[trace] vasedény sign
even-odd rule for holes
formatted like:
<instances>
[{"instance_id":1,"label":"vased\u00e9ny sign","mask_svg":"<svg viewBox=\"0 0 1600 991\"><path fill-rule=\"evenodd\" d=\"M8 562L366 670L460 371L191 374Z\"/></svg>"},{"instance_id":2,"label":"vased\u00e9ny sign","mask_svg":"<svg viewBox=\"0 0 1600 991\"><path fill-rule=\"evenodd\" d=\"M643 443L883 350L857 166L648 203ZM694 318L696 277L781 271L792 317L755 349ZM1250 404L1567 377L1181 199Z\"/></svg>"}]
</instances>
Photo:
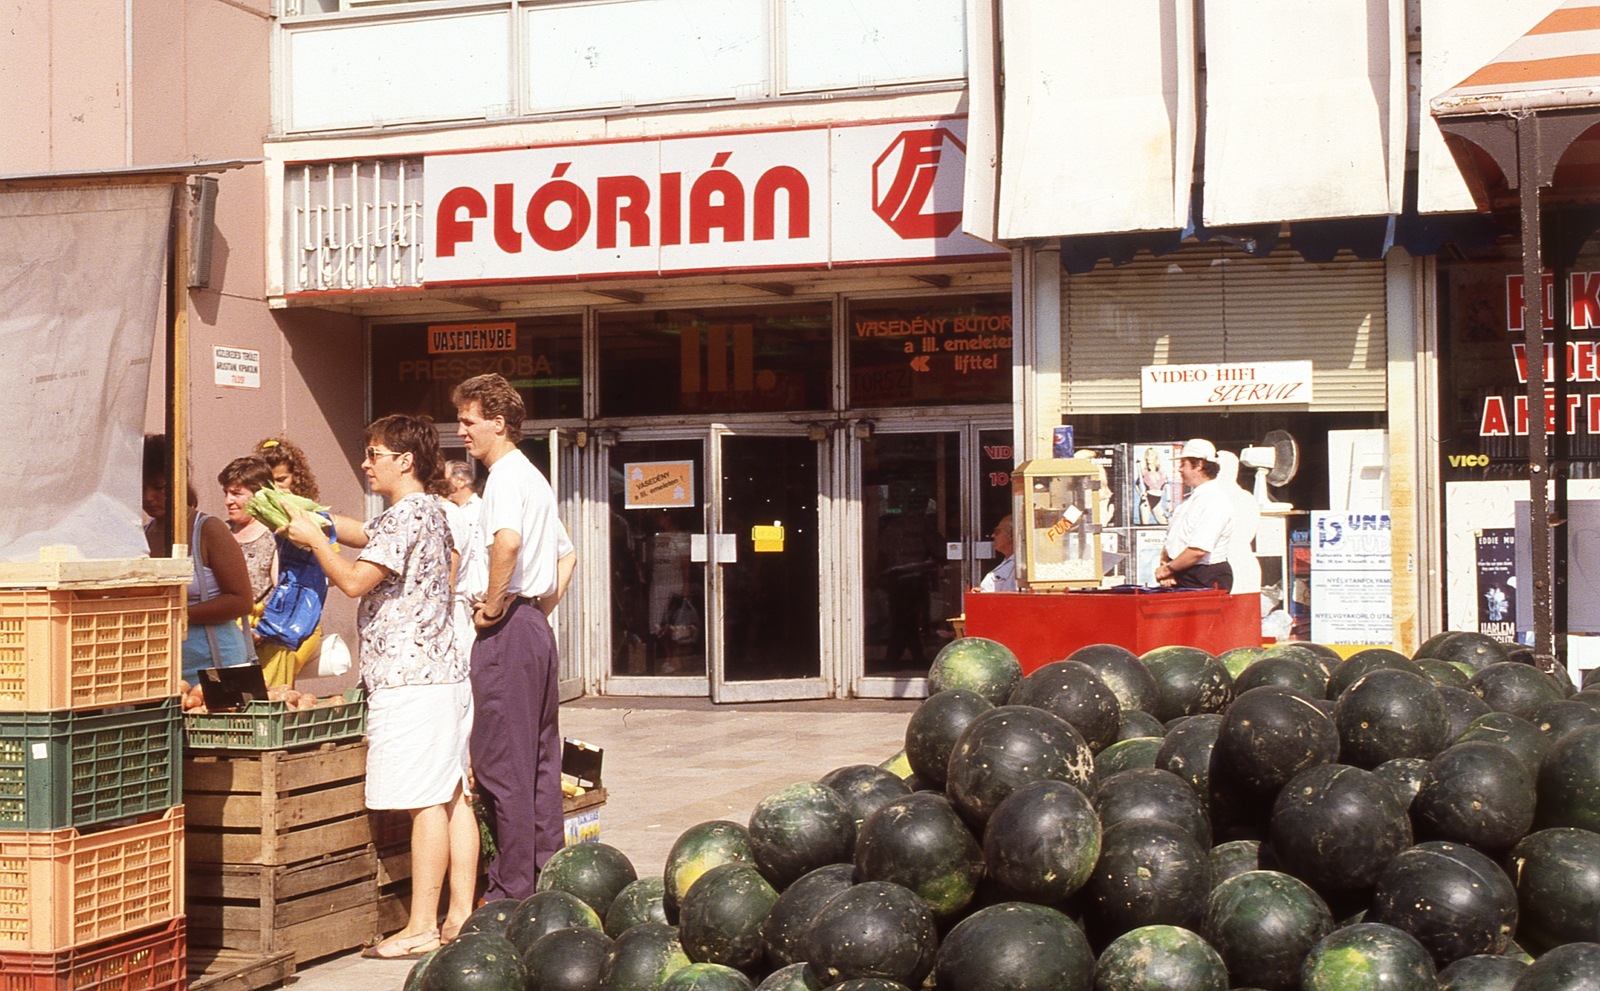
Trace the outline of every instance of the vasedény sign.
<instances>
[{"instance_id":1,"label":"vased\u00e9ny sign","mask_svg":"<svg viewBox=\"0 0 1600 991\"><path fill-rule=\"evenodd\" d=\"M1141 371L1141 407L1146 408L1195 408L1252 405L1302 405L1312 402L1312 361L1294 361L1142 366Z\"/></svg>"},{"instance_id":2,"label":"vased\u00e9ny sign","mask_svg":"<svg viewBox=\"0 0 1600 991\"><path fill-rule=\"evenodd\" d=\"M441 285L707 271L818 267L898 261L1004 256L1005 252L961 233L966 120L949 118L917 122L802 128L429 155L424 160L424 210L432 226L425 240L425 285Z\"/></svg>"}]
</instances>

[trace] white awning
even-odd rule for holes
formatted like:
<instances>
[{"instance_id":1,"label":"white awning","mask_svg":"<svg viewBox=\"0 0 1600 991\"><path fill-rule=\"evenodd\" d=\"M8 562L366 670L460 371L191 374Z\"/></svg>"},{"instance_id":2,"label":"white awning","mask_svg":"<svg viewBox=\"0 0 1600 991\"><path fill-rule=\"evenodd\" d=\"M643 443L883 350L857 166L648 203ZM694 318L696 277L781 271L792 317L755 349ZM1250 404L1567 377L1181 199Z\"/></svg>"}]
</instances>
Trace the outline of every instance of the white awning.
<instances>
[{"instance_id":1,"label":"white awning","mask_svg":"<svg viewBox=\"0 0 1600 991\"><path fill-rule=\"evenodd\" d=\"M1204 221L1209 225L1397 214L1402 211L1407 117L1404 0L1294 0L1207 0L1205 11L1206 113Z\"/></svg>"},{"instance_id":2,"label":"white awning","mask_svg":"<svg viewBox=\"0 0 1600 991\"><path fill-rule=\"evenodd\" d=\"M997 233L1000 239L1055 237L1091 233L1175 229L1187 226L1195 133L1193 26L1191 0L1004 0L1003 11L1005 88Z\"/></svg>"}]
</instances>

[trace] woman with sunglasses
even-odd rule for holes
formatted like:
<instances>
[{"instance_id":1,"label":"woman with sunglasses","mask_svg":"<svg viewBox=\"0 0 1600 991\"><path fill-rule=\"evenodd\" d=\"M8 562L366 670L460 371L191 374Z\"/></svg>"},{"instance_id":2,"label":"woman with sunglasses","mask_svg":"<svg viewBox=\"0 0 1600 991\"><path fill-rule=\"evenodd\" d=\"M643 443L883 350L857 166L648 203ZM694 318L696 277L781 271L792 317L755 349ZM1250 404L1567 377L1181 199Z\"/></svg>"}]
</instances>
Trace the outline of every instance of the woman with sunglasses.
<instances>
[{"instance_id":1,"label":"woman with sunglasses","mask_svg":"<svg viewBox=\"0 0 1600 991\"><path fill-rule=\"evenodd\" d=\"M390 959L421 957L457 932L472 910L479 844L476 820L466 797L472 704L467 655L459 651L451 615L451 534L436 495L443 490L443 465L435 428L428 418L397 415L376 420L367 430L364 468L371 491L387 499L390 508L364 525L336 517L340 543L362 549L353 563L328 544L314 516L293 509L285 534L297 544L311 548L332 584L350 597L359 597L360 674L369 696L366 804L371 809L407 809L412 817L413 892L410 919L404 929L365 951L366 956ZM450 905L441 930L435 911L448 872Z\"/></svg>"}]
</instances>

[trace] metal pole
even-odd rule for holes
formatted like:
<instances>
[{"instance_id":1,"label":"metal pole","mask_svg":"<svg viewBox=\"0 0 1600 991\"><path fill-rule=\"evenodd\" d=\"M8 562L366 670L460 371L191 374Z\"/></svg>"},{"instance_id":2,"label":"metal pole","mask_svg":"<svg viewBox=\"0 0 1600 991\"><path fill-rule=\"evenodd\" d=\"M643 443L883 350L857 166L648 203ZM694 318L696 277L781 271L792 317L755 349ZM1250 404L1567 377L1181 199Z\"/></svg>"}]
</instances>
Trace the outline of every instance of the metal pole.
<instances>
[{"instance_id":1,"label":"metal pole","mask_svg":"<svg viewBox=\"0 0 1600 991\"><path fill-rule=\"evenodd\" d=\"M1528 437L1532 598L1534 617L1534 652L1544 667L1553 664L1549 511L1546 484L1549 457L1546 424L1540 206L1540 175L1538 167L1537 118L1519 121L1517 133L1523 263L1525 356L1527 373Z\"/></svg>"}]
</instances>

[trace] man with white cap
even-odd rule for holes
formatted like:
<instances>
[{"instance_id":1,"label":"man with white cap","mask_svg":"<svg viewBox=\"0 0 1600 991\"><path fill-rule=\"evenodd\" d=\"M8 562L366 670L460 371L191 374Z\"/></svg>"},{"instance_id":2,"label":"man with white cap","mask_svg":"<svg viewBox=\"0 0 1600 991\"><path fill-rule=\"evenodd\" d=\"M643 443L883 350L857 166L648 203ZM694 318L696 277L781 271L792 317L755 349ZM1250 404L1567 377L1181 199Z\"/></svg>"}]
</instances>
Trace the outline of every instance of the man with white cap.
<instances>
[{"instance_id":1,"label":"man with white cap","mask_svg":"<svg viewBox=\"0 0 1600 991\"><path fill-rule=\"evenodd\" d=\"M1165 586L1231 589L1234 576L1227 557L1234 521L1231 501L1223 486L1214 482L1221 468L1215 445L1207 440L1195 437L1185 444L1179 456L1178 472L1184 483L1193 489L1170 518L1160 566L1155 571L1156 581Z\"/></svg>"}]
</instances>

